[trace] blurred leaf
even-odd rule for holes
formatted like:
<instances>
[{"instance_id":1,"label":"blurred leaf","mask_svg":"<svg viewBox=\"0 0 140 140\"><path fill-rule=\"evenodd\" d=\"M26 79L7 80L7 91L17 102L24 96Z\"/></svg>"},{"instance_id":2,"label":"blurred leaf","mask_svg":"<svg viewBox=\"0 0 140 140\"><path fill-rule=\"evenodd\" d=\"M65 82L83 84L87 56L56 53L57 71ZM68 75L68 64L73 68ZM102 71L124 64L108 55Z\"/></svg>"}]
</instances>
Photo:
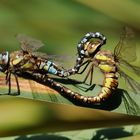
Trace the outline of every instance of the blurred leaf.
<instances>
[{"instance_id":1,"label":"blurred leaf","mask_svg":"<svg viewBox=\"0 0 140 140\"><path fill-rule=\"evenodd\" d=\"M89 8L95 9L105 14L122 22L126 24L130 25L139 29L140 29L139 25L140 23L139 16L140 18L140 13L136 11L138 11L140 7L140 4L137 3L131 0L125 0L121 1L121 0L116 1L108 0L107 1L101 0L100 1L96 0L86 0L88 1L80 0L76 0L78 1L86 6L91 7Z\"/></svg>"},{"instance_id":2,"label":"blurred leaf","mask_svg":"<svg viewBox=\"0 0 140 140\"><path fill-rule=\"evenodd\" d=\"M140 139L140 135L135 135L137 136L133 136L124 138L117 139L120 140L136 140Z\"/></svg>"},{"instance_id":3,"label":"blurred leaf","mask_svg":"<svg viewBox=\"0 0 140 140\"><path fill-rule=\"evenodd\" d=\"M139 117L135 116L129 116L105 111L90 109L66 105L44 102L36 102L31 100L19 99L15 97L3 96L0 99L0 110L1 114L0 119L0 136L25 135L25 134L50 132L63 131L77 130L94 128L101 127L107 127L125 125L135 124L139 124L140 122L140 121ZM115 120L115 125L114 123Z\"/></svg>"}]
</instances>

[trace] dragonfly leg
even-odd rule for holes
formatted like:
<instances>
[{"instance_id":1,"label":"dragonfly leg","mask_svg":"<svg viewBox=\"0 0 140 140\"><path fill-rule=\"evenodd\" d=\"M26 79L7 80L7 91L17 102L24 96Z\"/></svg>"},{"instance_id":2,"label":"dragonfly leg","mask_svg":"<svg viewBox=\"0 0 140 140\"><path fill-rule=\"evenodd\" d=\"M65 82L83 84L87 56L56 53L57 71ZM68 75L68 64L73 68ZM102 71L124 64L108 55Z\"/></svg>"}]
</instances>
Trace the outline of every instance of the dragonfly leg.
<instances>
[{"instance_id":1,"label":"dragonfly leg","mask_svg":"<svg viewBox=\"0 0 140 140\"><path fill-rule=\"evenodd\" d=\"M17 87L17 95L20 95L20 88L17 75L15 73L14 76L16 81Z\"/></svg>"},{"instance_id":2,"label":"dragonfly leg","mask_svg":"<svg viewBox=\"0 0 140 140\"><path fill-rule=\"evenodd\" d=\"M92 80L93 72L94 65L92 64L89 69L87 74L84 80L83 79L83 83L85 83L87 79L88 78L90 73L91 73L90 84L91 85L92 84Z\"/></svg>"},{"instance_id":3,"label":"dragonfly leg","mask_svg":"<svg viewBox=\"0 0 140 140\"><path fill-rule=\"evenodd\" d=\"M82 74L85 70L91 61L89 60L85 61L84 63L80 64L77 63L74 67L75 68L66 70L64 71L67 72L68 74L68 76L75 74ZM86 64L85 68L80 72L79 71L80 68L85 65Z\"/></svg>"},{"instance_id":4,"label":"dragonfly leg","mask_svg":"<svg viewBox=\"0 0 140 140\"><path fill-rule=\"evenodd\" d=\"M6 84L8 84L8 89L9 87L8 91L8 95L19 95L20 93L20 89L17 75L9 70L6 72ZM11 94L11 76L12 72L14 74L17 86L17 93L15 94Z\"/></svg>"},{"instance_id":5,"label":"dragonfly leg","mask_svg":"<svg viewBox=\"0 0 140 140\"><path fill-rule=\"evenodd\" d=\"M87 61L81 65L82 66L86 64L86 66L84 67L84 69L80 72L76 74L82 74L86 69L88 66L89 65L90 61ZM87 63L87 64L86 63Z\"/></svg>"},{"instance_id":6,"label":"dragonfly leg","mask_svg":"<svg viewBox=\"0 0 140 140\"><path fill-rule=\"evenodd\" d=\"M92 63L91 68L91 73L90 77L91 75L90 80L90 85L92 85L93 75L94 65Z\"/></svg>"},{"instance_id":7,"label":"dragonfly leg","mask_svg":"<svg viewBox=\"0 0 140 140\"><path fill-rule=\"evenodd\" d=\"M6 84L8 84L8 95L12 94L11 93L11 71L8 70L6 73Z\"/></svg>"}]
</instances>

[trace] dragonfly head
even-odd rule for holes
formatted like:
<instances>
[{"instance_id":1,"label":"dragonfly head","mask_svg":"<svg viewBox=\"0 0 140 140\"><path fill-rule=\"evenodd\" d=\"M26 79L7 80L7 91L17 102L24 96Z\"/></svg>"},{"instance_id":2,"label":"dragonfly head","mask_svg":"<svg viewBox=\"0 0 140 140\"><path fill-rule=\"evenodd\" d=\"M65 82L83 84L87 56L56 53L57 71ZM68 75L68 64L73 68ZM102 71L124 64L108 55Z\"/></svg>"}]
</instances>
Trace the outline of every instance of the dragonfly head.
<instances>
[{"instance_id":1,"label":"dragonfly head","mask_svg":"<svg viewBox=\"0 0 140 140\"><path fill-rule=\"evenodd\" d=\"M4 69L7 65L9 61L9 53L7 51L5 52L0 53L0 71L3 71Z\"/></svg>"},{"instance_id":2,"label":"dragonfly head","mask_svg":"<svg viewBox=\"0 0 140 140\"><path fill-rule=\"evenodd\" d=\"M102 34L98 32L91 32L87 33L84 37L85 38L82 38L80 42L79 42L77 47L79 56L81 57L85 57L87 58L92 57L100 50L101 46L105 44L106 42L106 37Z\"/></svg>"},{"instance_id":3,"label":"dragonfly head","mask_svg":"<svg viewBox=\"0 0 140 140\"><path fill-rule=\"evenodd\" d=\"M102 41L100 40L97 40L93 41L89 41L84 45L85 57L90 57L95 55L100 49L102 45Z\"/></svg>"}]
</instances>

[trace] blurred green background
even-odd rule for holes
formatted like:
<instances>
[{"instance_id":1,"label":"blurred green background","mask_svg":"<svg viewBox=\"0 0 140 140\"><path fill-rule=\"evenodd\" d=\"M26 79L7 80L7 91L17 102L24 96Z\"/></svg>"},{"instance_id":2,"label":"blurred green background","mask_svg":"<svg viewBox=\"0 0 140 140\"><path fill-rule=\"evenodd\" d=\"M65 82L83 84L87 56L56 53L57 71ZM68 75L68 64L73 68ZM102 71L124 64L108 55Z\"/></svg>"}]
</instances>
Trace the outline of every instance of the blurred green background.
<instances>
[{"instance_id":1,"label":"blurred green background","mask_svg":"<svg viewBox=\"0 0 140 140\"><path fill-rule=\"evenodd\" d=\"M107 38L107 45L103 48L113 50L115 46L119 40L120 33L123 26L127 25L135 29L136 33L137 45L137 56L138 58L136 62L133 63L138 66L140 62L140 54L139 56L140 49L139 45L140 43L139 39L140 35L140 11L139 13L140 5L140 0L119 0L115 1L111 0L99 0L101 1L95 0L49 0L11 0L13 1L5 0L1 0L0 3L0 51L6 50L10 51L19 50L19 44L15 38L16 33L24 33L30 36L37 38L41 40L45 43L45 47L44 47L39 50L48 54L63 55L72 56L72 59L66 61L64 65L66 68L74 65L77 51L76 47L78 42L85 33L94 31L98 31L104 34ZM35 104L29 106L30 110L28 115L32 118L37 114L41 114L42 110L45 111L45 109L40 110L40 112L38 108L35 112ZM13 112L15 112L19 110L19 108L13 107ZM41 116L36 116L36 119L41 119ZM19 99L13 99L16 103ZM6 117L5 121L10 118ZM4 104L1 101L0 105Z\"/></svg>"},{"instance_id":2,"label":"blurred green background","mask_svg":"<svg viewBox=\"0 0 140 140\"><path fill-rule=\"evenodd\" d=\"M4 47L4 49L12 50L18 49L17 41L15 40L14 35L18 33L24 33L31 36L41 39L46 45L46 47L41 49L48 53L67 54L75 55L76 51L76 47L77 43L84 34L90 31L99 31L106 35L108 39L107 46L111 49L118 40L122 26L127 25L134 28L139 31L140 30L139 23L140 23L139 19L140 15L138 11L139 2L129 0L121 1L114 2L110 0L106 1L101 0L100 2L92 0L84 1L76 0L78 1L70 0L52 0L54 1L49 0L45 1L46 0L33 0L29 1L25 0L24 1L20 0L14 0L10 1L6 0L0 0L0 28L1 30L0 35L1 51Z\"/></svg>"},{"instance_id":3,"label":"blurred green background","mask_svg":"<svg viewBox=\"0 0 140 140\"><path fill-rule=\"evenodd\" d=\"M25 0L14 0L10 1L6 0L1 0L0 3L0 46L0 51L5 50L9 50L11 51L19 49L19 45L14 36L18 33L24 33L30 36L37 38L41 40L45 43L45 47L40 50L44 51L49 54L55 54L75 56L77 52L76 46L79 41L84 35L85 33L95 31L99 31L104 34L108 38L107 42L106 49L110 49L112 50L119 40L119 36L123 26L127 25L135 29L139 35L140 26L139 28L140 22L139 6L139 2L135 0L131 1L132 0L125 0L123 1L119 0L115 2L110 0L106 1L100 0L101 1L93 0L86 0L88 1L80 0L76 0L78 1L72 0L46 0L48 1L42 0L33 0L29 1ZM75 63L73 60L72 65Z\"/></svg>"}]
</instances>

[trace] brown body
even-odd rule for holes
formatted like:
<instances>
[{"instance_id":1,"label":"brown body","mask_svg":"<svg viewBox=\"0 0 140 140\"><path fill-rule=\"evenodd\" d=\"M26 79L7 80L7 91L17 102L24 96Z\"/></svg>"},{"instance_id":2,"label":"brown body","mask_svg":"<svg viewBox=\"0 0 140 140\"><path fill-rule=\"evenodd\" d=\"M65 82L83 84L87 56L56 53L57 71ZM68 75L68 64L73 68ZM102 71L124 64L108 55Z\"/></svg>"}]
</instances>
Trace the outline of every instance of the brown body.
<instances>
[{"instance_id":1,"label":"brown body","mask_svg":"<svg viewBox=\"0 0 140 140\"><path fill-rule=\"evenodd\" d=\"M52 62L47 60L47 59L40 56L36 56L30 53L26 53L22 51L16 51L10 54L10 65L11 69L12 69L18 72L22 72L37 73L43 74L47 75L48 73L60 76L61 77L63 77L63 71L62 69L58 69L60 68Z\"/></svg>"}]
</instances>

